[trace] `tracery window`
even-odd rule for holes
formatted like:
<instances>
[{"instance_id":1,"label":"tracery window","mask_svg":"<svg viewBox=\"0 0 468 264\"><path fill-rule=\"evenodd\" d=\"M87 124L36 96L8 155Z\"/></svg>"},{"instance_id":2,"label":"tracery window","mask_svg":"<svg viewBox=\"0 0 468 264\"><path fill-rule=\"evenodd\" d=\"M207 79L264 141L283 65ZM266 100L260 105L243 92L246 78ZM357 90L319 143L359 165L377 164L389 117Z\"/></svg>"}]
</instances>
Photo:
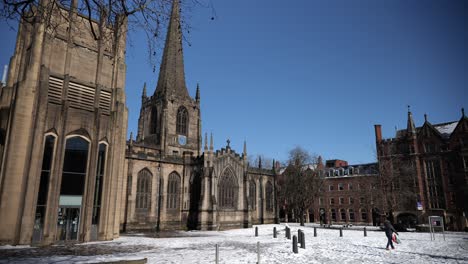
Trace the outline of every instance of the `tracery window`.
<instances>
[{"instance_id":1,"label":"tracery window","mask_svg":"<svg viewBox=\"0 0 468 264\"><path fill-rule=\"evenodd\" d=\"M256 206L256 202L257 198L256 193L256 185L254 181L252 179L249 184L249 189L250 205L252 210L255 210Z\"/></svg>"},{"instance_id":2,"label":"tracery window","mask_svg":"<svg viewBox=\"0 0 468 264\"><path fill-rule=\"evenodd\" d=\"M146 169L142 169L138 174L137 182L136 205L136 209L141 212L148 212L151 206L151 190L152 176L151 172Z\"/></svg>"},{"instance_id":3,"label":"tracery window","mask_svg":"<svg viewBox=\"0 0 468 264\"><path fill-rule=\"evenodd\" d=\"M179 195L180 183L180 179L179 175L175 172L172 172L169 176L167 194L167 209L173 209L171 210L178 209L179 207Z\"/></svg>"},{"instance_id":4,"label":"tracery window","mask_svg":"<svg viewBox=\"0 0 468 264\"><path fill-rule=\"evenodd\" d=\"M182 106L178 109L177 115L176 126L176 133L180 135L185 135L186 137L187 133L188 129L187 130L188 124L188 113L186 108Z\"/></svg>"},{"instance_id":5,"label":"tracery window","mask_svg":"<svg viewBox=\"0 0 468 264\"><path fill-rule=\"evenodd\" d=\"M229 209L235 209L237 204L237 198L238 194L237 193L238 189L237 178L230 169L226 169L224 173L220 178L218 190L218 194L219 206L220 208Z\"/></svg>"},{"instance_id":6,"label":"tracery window","mask_svg":"<svg viewBox=\"0 0 468 264\"><path fill-rule=\"evenodd\" d=\"M266 210L269 211L273 211L274 207L274 204L273 187L271 183L271 182L268 181L265 188L266 202Z\"/></svg>"}]
</instances>

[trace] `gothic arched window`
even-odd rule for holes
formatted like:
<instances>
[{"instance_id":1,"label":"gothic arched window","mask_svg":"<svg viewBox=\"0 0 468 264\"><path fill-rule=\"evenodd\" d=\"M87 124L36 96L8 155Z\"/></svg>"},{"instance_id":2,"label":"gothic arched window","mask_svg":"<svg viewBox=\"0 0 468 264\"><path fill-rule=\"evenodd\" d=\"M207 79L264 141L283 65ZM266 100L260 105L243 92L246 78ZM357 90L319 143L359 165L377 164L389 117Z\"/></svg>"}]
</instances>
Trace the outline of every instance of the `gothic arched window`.
<instances>
[{"instance_id":1,"label":"gothic arched window","mask_svg":"<svg viewBox=\"0 0 468 264\"><path fill-rule=\"evenodd\" d=\"M151 172L146 169L142 169L138 174L137 182L136 205L136 209L141 212L148 212L151 206L151 190L152 176Z\"/></svg>"},{"instance_id":2,"label":"gothic arched window","mask_svg":"<svg viewBox=\"0 0 468 264\"><path fill-rule=\"evenodd\" d=\"M176 126L176 133L180 135L187 135L188 129L188 113L186 108L182 106L178 109L177 115Z\"/></svg>"},{"instance_id":3,"label":"gothic arched window","mask_svg":"<svg viewBox=\"0 0 468 264\"><path fill-rule=\"evenodd\" d=\"M232 172L230 169L226 169L224 173L221 177L219 182L218 191L218 199L220 208L229 209L235 209L237 204L237 199L238 193L237 195L238 188L236 176Z\"/></svg>"},{"instance_id":4,"label":"gothic arched window","mask_svg":"<svg viewBox=\"0 0 468 264\"><path fill-rule=\"evenodd\" d=\"M151 110L151 115L150 130L150 134L156 134L158 129L158 118L157 107L155 106L153 106Z\"/></svg>"},{"instance_id":5,"label":"gothic arched window","mask_svg":"<svg viewBox=\"0 0 468 264\"><path fill-rule=\"evenodd\" d=\"M179 207L179 195L180 183L180 179L179 175L175 172L172 172L169 176L168 182L167 197L167 209L178 209Z\"/></svg>"},{"instance_id":6,"label":"gothic arched window","mask_svg":"<svg viewBox=\"0 0 468 264\"><path fill-rule=\"evenodd\" d=\"M269 211L273 211L274 207L274 202L273 187L271 183L271 182L268 181L265 188L266 210Z\"/></svg>"},{"instance_id":7,"label":"gothic arched window","mask_svg":"<svg viewBox=\"0 0 468 264\"><path fill-rule=\"evenodd\" d=\"M254 181L252 179L249 184L249 190L250 204L250 208L253 210L255 210L256 206L256 202L257 198L256 193L256 185Z\"/></svg>"}]
</instances>

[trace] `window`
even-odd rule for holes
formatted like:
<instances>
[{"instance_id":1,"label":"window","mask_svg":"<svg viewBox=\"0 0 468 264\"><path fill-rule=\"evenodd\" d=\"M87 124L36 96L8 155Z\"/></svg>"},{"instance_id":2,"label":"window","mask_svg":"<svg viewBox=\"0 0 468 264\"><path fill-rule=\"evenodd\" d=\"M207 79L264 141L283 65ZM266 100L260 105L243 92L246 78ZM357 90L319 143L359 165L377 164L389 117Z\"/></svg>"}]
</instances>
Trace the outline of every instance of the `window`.
<instances>
[{"instance_id":1,"label":"window","mask_svg":"<svg viewBox=\"0 0 468 264\"><path fill-rule=\"evenodd\" d=\"M265 191L266 199L266 210L269 211L273 211L274 207L273 192L273 186L269 180L266 185Z\"/></svg>"},{"instance_id":2,"label":"window","mask_svg":"<svg viewBox=\"0 0 468 264\"><path fill-rule=\"evenodd\" d=\"M349 211L349 220L353 222L355 221L354 212L354 210L352 209L347 210Z\"/></svg>"},{"instance_id":3,"label":"window","mask_svg":"<svg viewBox=\"0 0 468 264\"><path fill-rule=\"evenodd\" d=\"M441 168L439 160L430 160L425 162L425 167L427 182L428 196L429 204L430 208L445 209L445 200L443 190L442 181Z\"/></svg>"},{"instance_id":4,"label":"window","mask_svg":"<svg viewBox=\"0 0 468 264\"><path fill-rule=\"evenodd\" d=\"M237 189L238 191L237 179L233 172L230 169L226 169L221 177L219 182L218 193L219 207L226 209L235 209L237 204L237 196L238 198Z\"/></svg>"},{"instance_id":5,"label":"window","mask_svg":"<svg viewBox=\"0 0 468 264\"><path fill-rule=\"evenodd\" d=\"M336 221L337 220L336 215L336 210L335 209L331 209L331 215L332 221Z\"/></svg>"},{"instance_id":6,"label":"window","mask_svg":"<svg viewBox=\"0 0 468 264\"><path fill-rule=\"evenodd\" d=\"M188 124L188 113L185 107L181 106L178 110L177 114L176 127L176 133L180 135L184 135L187 136L187 132L188 132L187 128Z\"/></svg>"},{"instance_id":7,"label":"window","mask_svg":"<svg viewBox=\"0 0 468 264\"><path fill-rule=\"evenodd\" d=\"M319 199L319 205L323 205L323 199L321 196Z\"/></svg>"},{"instance_id":8,"label":"window","mask_svg":"<svg viewBox=\"0 0 468 264\"><path fill-rule=\"evenodd\" d=\"M353 184L351 183L348 184L348 189L351 190L353 190Z\"/></svg>"},{"instance_id":9,"label":"window","mask_svg":"<svg viewBox=\"0 0 468 264\"><path fill-rule=\"evenodd\" d=\"M349 204L354 204L354 199L351 197L349 197Z\"/></svg>"},{"instance_id":10,"label":"window","mask_svg":"<svg viewBox=\"0 0 468 264\"><path fill-rule=\"evenodd\" d=\"M172 172L169 176L167 190L167 209L172 210L178 209L179 207L179 195L180 183L180 179L179 175L175 172Z\"/></svg>"},{"instance_id":11,"label":"window","mask_svg":"<svg viewBox=\"0 0 468 264\"><path fill-rule=\"evenodd\" d=\"M329 185L329 191L333 191L334 188L333 185Z\"/></svg>"},{"instance_id":12,"label":"window","mask_svg":"<svg viewBox=\"0 0 468 264\"><path fill-rule=\"evenodd\" d=\"M330 198L330 205L334 205L334 198Z\"/></svg>"},{"instance_id":13,"label":"window","mask_svg":"<svg viewBox=\"0 0 468 264\"><path fill-rule=\"evenodd\" d=\"M351 175L353 175L354 170L353 167L350 167L348 170L348 174Z\"/></svg>"},{"instance_id":14,"label":"window","mask_svg":"<svg viewBox=\"0 0 468 264\"><path fill-rule=\"evenodd\" d=\"M344 184L343 183L339 183L338 185L338 189L339 191L343 191L344 189Z\"/></svg>"},{"instance_id":15,"label":"window","mask_svg":"<svg viewBox=\"0 0 468 264\"><path fill-rule=\"evenodd\" d=\"M346 210L344 209L340 209L341 220L344 221L346 221Z\"/></svg>"},{"instance_id":16,"label":"window","mask_svg":"<svg viewBox=\"0 0 468 264\"><path fill-rule=\"evenodd\" d=\"M341 197L339 199L339 204L344 204L344 199L345 198Z\"/></svg>"},{"instance_id":17,"label":"window","mask_svg":"<svg viewBox=\"0 0 468 264\"><path fill-rule=\"evenodd\" d=\"M252 210L255 210L256 206L256 199L257 201L256 192L256 185L254 181L252 179L249 184L249 189L250 205Z\"/></svg>"},{"instance_id":18,"label":"window","mask_svg":"<svg viewBox=\"0 0 468 264\"><path fill-rule=\"evenodd\" d=\"M83 138L79 136L75 136L67 139L66 143L64 159L62 178L60 195L71 196L82 196L83 194L86 177L88 158L88 152L89 142ZM81 198L79 198L74 200L75 204L73 205L81 206Z\"/></svg>"},{"instance_id":19,"label":"window","mask_svg":"<svg viewBox=\"0 0 468 264\"><path fill-rule=\"evenodd\" d=\"M99 224L99 220L101 204L102 200L103 180L105 169L105 165L107 145L103 143L99 143L99 148L97 166L96 177L93 208L92 220L92 224Z\"/></svg>"},{"instance_id":20,"label":"window","mask_svg":"<svg viewBox=\"0 0 468 264\"><path fill-rule=\"evenodd\" d=\"M148 212L151 206L151 190L152 176L151 172L147 169L143 169L138 173L137 180L136 204L136 210L140 212Z\"/></svg>"},{"instance_id":21,"label":"window","mask_svg":"<svg viewBox=\"0 0 468 264\"><path fill-rule=\"evenodd\" d=\"M55 142L56 137L52 135L47 135L45 138L42 166L40 178L39 188L36 207L35 219L35 223L34 228L41 228L44 224L44 219L46 211L48 192L49 182L54 152Z\"/></svg>"},{"instance_id":22,"label":"window","mask_svg":"<svg viewBox=\"0 0 468 264\"><path fill-rule=\"evenodd\" d=\"M364 200L365 202L364 197L360 197L360 203L361 205L364 204Z\"/></svg>"},{"instance_id":23,"label":"window","mask_svg":"<svg viewBox=\"0 0 468 264\"><path fill-rule=\"evenodd\" d=\"M463 156L463 162L465 171L468 170L468 156Z\"/></svg>"},{"instance_id":24,"label":"window","mask_svg":"<svg viewBox=\"0 0 468 264\"><path fill-rule=\"evenodd\" d=\"M153 106L151 110L151 117L150 130L150 134L157 134L158 128L158 114L157 107L155 106Z\"/></svg>"},{"instance_id":25,"label":"window","mask_svg":"<svg viewBox=\"0 0 468 264\"><path fill-rule=\"evenodd\" d=\"M361 217L362 221L367 221L367 210L365 209L361 209Z\"/></svg>"}]
</instances>

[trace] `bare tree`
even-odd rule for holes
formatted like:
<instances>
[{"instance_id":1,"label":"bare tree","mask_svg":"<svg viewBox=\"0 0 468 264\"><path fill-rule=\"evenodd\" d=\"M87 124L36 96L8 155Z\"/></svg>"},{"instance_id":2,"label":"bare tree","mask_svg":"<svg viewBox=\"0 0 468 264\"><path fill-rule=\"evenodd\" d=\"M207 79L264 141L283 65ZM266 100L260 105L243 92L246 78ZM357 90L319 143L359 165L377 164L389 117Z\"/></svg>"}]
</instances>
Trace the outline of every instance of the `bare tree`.
<instances>
[{"instance_id":1,"label":"bare tree","mask_svg":"<svg viewBox=\"0 0 468 264\"><path fill-rule=\"evenodd\" d=\"M111 39L112 32L104 28L109 27L120 27L120 23L128 23L128 32L136 31L140 30L144 32L147 38L149 61L152 65L154 71L159 51L162 47L163 30L165 30L170 17L173 0L61 0L2 0L0 3L0 18L7 21L16 20L28 23L34 23L39 22L44 23L49 32L61 25L68 24L69 15L62 15L62 19L52 19L53 15L64 13L55 11L59 9L73 9L88 20L90 33L96 40ZM211 8L214 15L214 10L210 0L183 0L174 0L181 1L181 6L189 10L195 6L200 6ZM190 28L187 23L182 23L183 28L186 32L190 32ZM214 19L213 15L210 19Z\"/></svg>"},{"instance_id":2,"label":"bare tree","mask_svg":"<svg viewBox=\"0 0 468 264\"><path fill-rule=\"evenodd\" d=\"M255 167L271 169L273 165L273 159L266 157L263 155L256 155L254 156L249 154L248 159L250 166Z\"/></svg>"},{"instance_id":3,"label":"bare tree","mask_svg":"<svg viewBox=\"0 0 468 264\"><path fill-rule=\"evenodd\" d=\"M279 201L285 203L287 210L294 212L298 215L302 226L304 225L304 215L307 209L313 206L315 200L319 196L320 190L323 184L323 180L319 175L317 168L316 170L317 157L311 155L306 151L300 147L296 147L289 152L289 157L286 168L282 174L278 183L279 187Z\"/></svg>"},{"instance_id":4,"label":"bare tree","mask_svg":"<svg viewBox=\"0 0 468 264\"><path fill-rule=\"evenodd\" d=\"M418 201L417 192L417 182L414 164L411 160L405 159L398 155L391 155L393 156L388 156L379 160L379 170L380 174L379 191L382 194L376 197L375 203L387 213L392 220L393 218L393 212L400 210L414 210Z\"/></svg>"}]
</instances>

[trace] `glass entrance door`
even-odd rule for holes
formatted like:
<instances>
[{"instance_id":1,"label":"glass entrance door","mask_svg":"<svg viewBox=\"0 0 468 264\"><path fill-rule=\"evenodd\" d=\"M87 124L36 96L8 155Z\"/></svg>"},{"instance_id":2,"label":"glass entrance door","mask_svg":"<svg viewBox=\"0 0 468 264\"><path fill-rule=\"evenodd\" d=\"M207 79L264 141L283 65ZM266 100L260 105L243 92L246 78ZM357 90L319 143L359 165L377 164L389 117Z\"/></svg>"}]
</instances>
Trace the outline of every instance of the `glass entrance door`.
<instances>
[{"instance_id":1,"label":"glass entrance door","mask_svg":"<svg viewBox=\"0 0 468 264\"><path fill-rule=\"evenodd\" d=\"M80 208L60 207L58 213L58 240L66 241L67 240L77 240L78 236L79 228Z\"/></svg>"}]
</instances>

